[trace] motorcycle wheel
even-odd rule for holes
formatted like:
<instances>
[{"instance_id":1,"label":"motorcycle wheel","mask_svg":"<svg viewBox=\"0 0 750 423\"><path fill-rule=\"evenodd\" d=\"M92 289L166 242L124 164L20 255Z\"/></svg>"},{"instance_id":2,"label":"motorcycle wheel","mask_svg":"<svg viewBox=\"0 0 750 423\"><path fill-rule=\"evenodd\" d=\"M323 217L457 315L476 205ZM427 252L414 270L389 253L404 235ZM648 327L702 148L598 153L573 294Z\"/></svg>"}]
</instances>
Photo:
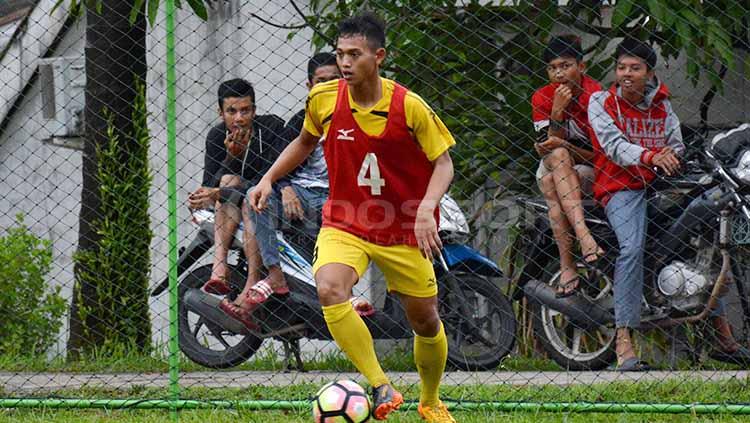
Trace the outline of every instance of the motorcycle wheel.
<instances>
[{"instance_id":1,"label":"motorcycle wheel","mask_svg":"<svg viewBox=\"0 0 750 423\"><path fill-rule=\"evenodd\" d=\"M569 370L600 370L611 364L616 358L614 347L615 333L614 327L608 326L600 326L596 328L583 329L578 327L563 314L544 305L538 304L533 304L534 328L535 335L550 358L563 368ZM610 276L600 274L595 285L584 289L582 285L579 295L585 295L591 300L597 301L612 294L613 284ZM543 283L556 288L559 284L560 274L559 263L555 261L545 268ZM583 284L586 277L586 268L579 263L580 282Z\"/></svg>"},{"instance_id":2,"label":"motorcycle wheel","mask_svg":"<svg viewBox=\"0 0 750 423\"><path fill-rule=\"evenodd\" d=\"M211 265L206 265L197 268L188 273L179 283L179 307L178 311L179 333L179 345L181 350L188 358L196 363L206 367L218 369L229 368L239 365L251 357L263 343L263 339L252 335L237 335L227 332L216 325L212 324L183 306L182 297L191 289L200 289L209 278L211 274ZM240 273L230 266L230 274L235 275Z\"/></svg>"},{"instance_id":3,"label":"motorcycle wheel","mask_svg":"<svg viewBox=\"0 0 750 423\"><path fill-rule=\"evenodd\" d=\"M470 371L482 371L495 369L504 357L509 354L515 345L516 333L516 319L511 304L496 285L483 277L461 273L452 275L460 288L464 298L452 291L444 283L440 298L439 308L448 340L448 364L454 368ZM460 304L465 299L470 316L463 312Z\"/></svg>"}]
</instances>

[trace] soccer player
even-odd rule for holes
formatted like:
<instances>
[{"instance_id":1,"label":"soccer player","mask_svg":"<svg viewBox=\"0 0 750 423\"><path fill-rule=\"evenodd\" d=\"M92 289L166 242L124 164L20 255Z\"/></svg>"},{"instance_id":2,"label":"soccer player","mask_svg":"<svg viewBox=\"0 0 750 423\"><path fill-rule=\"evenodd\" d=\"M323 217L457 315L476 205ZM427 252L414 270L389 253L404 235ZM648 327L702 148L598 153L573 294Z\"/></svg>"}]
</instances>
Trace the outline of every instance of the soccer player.
<instances>
[{"instance_id":1,"label":"soccer player","mask_svg":"<svg viewBox=\"0 0 750 423\"><path fill-rule=\"evenodd\" d=\"M535 143L535 148L541 159L536 175L537 181L548 205L550 222L559 251L561 271L557 297L565 297L575 294L579 285L579 277L572 251L572 234L576 236L581 247L583 261L590 263L596 262L604 253L595 240L586 224L581 200L582 192L591 195L594 173L592 166L594 154L589 137L590 126L587 112L590 95L601 90L601 85L584 73L583 53L579 39L571 34L552 38L543 54L550 83L539 89L532 95L532 117L536 131L540 133L541 142Z\"/></svg>"},{"instance_id":2,"label":"soccer player","mask_svg":"<svg viewBox=\"0 0 750 423\"><path fill-rule=\"evenodd\" d=\"M447 358L447 339L438 313L437 285L431 259L442 251L436 221L439 202L453 178L453 166L448 150L456 142L443 123L421 98L395 82L378 76L385 55L385 25L377 15L367 12L340 22L336 53L343 79L317 85L309 93L302 133L285 150L249 196L254 209L262 210L272 192L272 184L296 167L314 150L320 137L324 136L324 150L329 172L330 194L323 210L323 227L318 238L313 268L326 323L336 342L373 387L373 417L382 421L403 403L403 396L394 389L378 362L370 332L349 301L350 290L373 260L384 273L389 290L398 293L415 334L414 355L421 382L419 414L429 422L455 422L437 394Z\"/></svg>"}]
</instances>

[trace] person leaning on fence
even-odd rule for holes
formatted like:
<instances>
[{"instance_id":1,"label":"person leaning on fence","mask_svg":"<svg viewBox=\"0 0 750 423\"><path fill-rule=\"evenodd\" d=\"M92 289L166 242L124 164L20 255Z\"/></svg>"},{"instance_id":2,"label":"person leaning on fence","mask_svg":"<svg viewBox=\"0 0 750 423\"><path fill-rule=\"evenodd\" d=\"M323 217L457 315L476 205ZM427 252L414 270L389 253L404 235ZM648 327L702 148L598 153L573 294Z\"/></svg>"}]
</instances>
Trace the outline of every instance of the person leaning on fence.
<instances>
[{"instance_id":1,"label":"person leaning on fence","mask_svg":"<svg viewBox=\"0 0 750 423\"><path fill-rule=\"evenodd\" d=\"M541 141L535 144L535 148L541 159L536 175L538 185L548 205L550 222L559 251L561 268L557 296L566 297L575 294L579 285L579 275L573 255L572 234L579 240L582 259L589 264L596 262L604 253L595 240L585 222L582 204L582 193L591 194L594 172L590 165L594 157L589 136L588 104L591 94L602 89L600 84L585 74L585 65L580 40L572 35L553 37L545 49L542 57L547 66L547 72L550 83L539 89L532 96L532 119Z\"/></svg>"},{"instance_id":2,"label":"person leaning on fence","mask_svg":"<svg viewBox=\"0 0 750 423\"><path fill-rule=\"evenodd\" d=\"M317 85L308 96L303 131L287 148L251 194L250 200L255 210L262 211L273 191L272 184L304 161L325 133L324 151L329 173L330 195L323 210L323 227L317 240L313 269L326 323L335 341L373 387L373 416L381 421L404 402L402 395L393 388L378 362L370 332L349 301L350 293L372 259L384 273L389 290L398 293L415 336L414 355L421 382L419 413L430 422L455 422L439 398L439 387L447 356L447 341L437 308L437 284L431 259L441 248L436 221L437 207L453 176L453 167L448 149L456 143L445 125L421 98L395 82L379 77L379 69L385 57L385 23L374 14L367 12L340 22L336 53L343 79Z\"/></svg>"},{"instance_id":3,"label":"person leaning on fence","mask_svg":"<svg viewBox=\"0 0 750 423\"><path fill-rule=\"evenodd\" d=\"M284 295L290 291L281 268L276 231L287 222L298 220L303 222L305 235L315 239L320 229L320 221L323 205L328 197L328 174L321 144L318 144L307 160L288 175L277 182L273 193L268 200L268 207L264 213L257 213L245 204L241 211L244 223L244 238L255 238L259 249L262 263L268 271L268 278L258 281L259 269L253 266L258 260L248 260L248 276L244 289L233 303L226 297L220 304L220 308L226 313L242 322L251 329L257 329L258 325L252 321L251 314L273 294ZM308 90L317 84L340 78L335 56L331 53L319 53L308 62ZM301 131L305 114L304 108L291 118L285 128L285 137L290 141L297 137ZM354 306L362 315L368 315L375 311L369 303L359 299Z\"/></svg>"},{"instance_id":4,"label":"person leaning on fence","mask_svg":"<svg viewBox=\"0 0 750 423\"><path fill-rule=\"evenodd\" d=\"M211 277L202 288L207 292L222 295L229 292L227 256L240 221L240 208L243 203L245 191L256 182L275 160L284 146L284 121L276 115L256 115L255 94L252 85L247 81L240 79L233 79L221 83L218 90L219 115L223 122L208 134L213 137L211 145L213 150L205 152L207 156L211 155L213 161L206 161L211 164L222 155L216 152L217 146L216 140L223 132L224 158L209 187L203 186L189 196L189 204L191 208L204 208L216 205L215 230L214 246L215 250ZM245 240L243 247L249 259L257 256L257 246L253 240ZM207 172L204 171L204 185Z\"/></svg>"}]
</instances>

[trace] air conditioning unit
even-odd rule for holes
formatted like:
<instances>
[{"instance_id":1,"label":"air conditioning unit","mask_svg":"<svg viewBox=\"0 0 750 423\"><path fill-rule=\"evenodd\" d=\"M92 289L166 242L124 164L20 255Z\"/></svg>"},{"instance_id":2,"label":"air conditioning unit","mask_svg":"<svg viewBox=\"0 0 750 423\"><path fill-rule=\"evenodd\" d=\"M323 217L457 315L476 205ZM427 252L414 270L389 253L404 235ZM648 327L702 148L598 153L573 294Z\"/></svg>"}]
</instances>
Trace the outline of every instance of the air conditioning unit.
<instances>
[{"instance_id":1,"label":"air conditioning unit","mask_svg":"<svg viewBox=\"0 0 750 423\"><path fill-rule=\"evenodd\" d=\"M53 57L39 60L39 78L41 90L42 110L42 116L47 122L44 127L51 132L51 137L45 141L66 147L75 148L81 147L84 129L85 82L86 82L84 57Z\"/></svg>"}]
</instances>

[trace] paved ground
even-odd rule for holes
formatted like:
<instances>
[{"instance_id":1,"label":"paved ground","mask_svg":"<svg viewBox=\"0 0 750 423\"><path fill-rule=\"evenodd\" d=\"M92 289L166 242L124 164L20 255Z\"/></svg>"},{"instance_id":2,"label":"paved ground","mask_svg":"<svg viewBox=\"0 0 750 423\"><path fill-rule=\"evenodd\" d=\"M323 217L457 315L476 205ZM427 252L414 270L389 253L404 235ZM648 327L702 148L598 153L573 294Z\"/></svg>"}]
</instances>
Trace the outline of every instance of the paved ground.
<instances>
[{"instance_id":1,"label":"paved ground","mask_svg":"<svg viewBox=\"0 0 750 423\"><path fill-rule=\"evenodd\" d=\"M474 384L504 384L516 386L530 386L551 385L560 386L601 383L617 381L662 381L668 379L700 379L706 381L716 381L732 379L747 380L750 375L750 371L704 371L676 372L656 371L644 373L622 373L606 372L450 372L445 374L444 381L445 385ZM5 395L27 395L64 389L95 388L127 389L135 387L164 387L168 385L168 374L162 373L121 374L49 373L0 373L0 385ZM195 372L181 374L181 387L243 387L251 385L285 386L302 383L320 383L343 378L359 379L359 375L352 373L314 372L298 373L219 371L215 372ZM392 372L388 374L394 382L410 384L418 382L417 374L413 372Z\"/></svg>"}]
</instances>

